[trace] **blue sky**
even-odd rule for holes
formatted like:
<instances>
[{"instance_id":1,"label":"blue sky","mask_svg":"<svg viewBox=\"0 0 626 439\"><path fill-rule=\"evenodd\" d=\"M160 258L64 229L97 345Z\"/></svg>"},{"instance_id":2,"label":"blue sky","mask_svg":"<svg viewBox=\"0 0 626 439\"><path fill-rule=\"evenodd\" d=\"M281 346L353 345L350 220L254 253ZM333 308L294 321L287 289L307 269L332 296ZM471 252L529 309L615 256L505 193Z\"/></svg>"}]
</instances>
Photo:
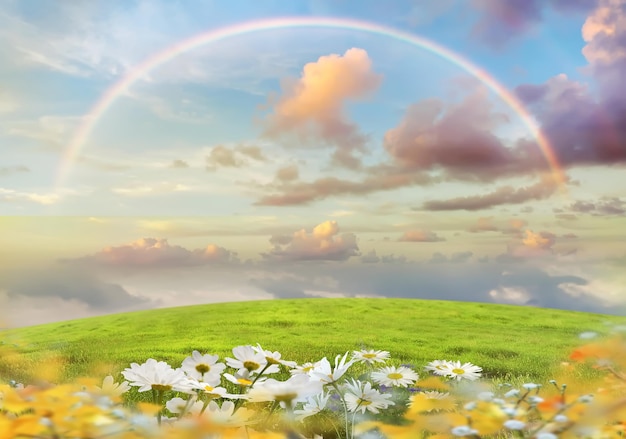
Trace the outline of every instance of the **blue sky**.
<instances>
[{"instance_id":1,"label":"blue sky","mask_svg":"<svg viewBox=\"0 0 626 439\"><path fill-rule=\"evenodd\" d=\"M626 0L592 0L507 2L503 0L388 1L383 8L379 1L177 1L45 2L8 0L0 8L0 186L0 256L9 263L0 268L0 298L8 325L24 325L121 311L233 300L267 300L285 297L412 297L488 302L612 313L624 311L625 216L626 96L619 80L626 72ZM89 111L109 89L147 59L192 36L244 22L289 16L357 19L423 37L450 50L487 72L514 95L549 141L567 181L556 183L534 136L515 109L485 83L451 61L418 46L362 30L295 27L247 33L200 46L159 65L133 84L100 116L63 181L57 185L59 168Z\"/></svg>"}]
</instances>

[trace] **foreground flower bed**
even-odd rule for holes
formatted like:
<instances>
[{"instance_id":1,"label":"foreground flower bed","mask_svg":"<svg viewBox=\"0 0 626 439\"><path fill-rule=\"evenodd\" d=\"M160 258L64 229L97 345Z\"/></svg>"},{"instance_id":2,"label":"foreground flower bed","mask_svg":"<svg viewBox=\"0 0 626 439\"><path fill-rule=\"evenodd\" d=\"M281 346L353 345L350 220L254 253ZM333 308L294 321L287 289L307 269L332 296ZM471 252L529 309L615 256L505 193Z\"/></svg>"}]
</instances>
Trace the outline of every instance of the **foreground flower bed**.
<instances>
[{"instance_id":1,"label":"foreground flower bed","mask_svg":"<svg viewBox=\"0 0 626 439\"><path fill-rule=\"evenodd\" d=\"M116 382L112 376L99 380L86 378L69 385L38 384L25 386L12 381L0 383L0 438L92 439L104 437L129 439L140 438L334 438L501 437L530 437L544 439L559 437L604 438L623 437L626 426L626 376L621 372L626 366L626 343L619 331L625 328L614 328L613 336L581 347L572 353L570 360L576 362L593 362L593 366L607 373L599 382L573 382L525 383L516 388L506 383L496 385L482 378L482 368L463 361L435 360L418 369L411 365L387 366L391 353L379 350L352 351L335 357L332 363L326 357L316 362L298 364L260 346L239 346L232 349L233 355L221 361L217 356L194 351L178 368L151 358L141 364L133 363L121 373L125 381ZM152 403L138 402L127 395L148 392ZM592 338L597 334L583 333L580 338ZM357 363L364 373L354 374Z\"/></svg>"}]
</instances>

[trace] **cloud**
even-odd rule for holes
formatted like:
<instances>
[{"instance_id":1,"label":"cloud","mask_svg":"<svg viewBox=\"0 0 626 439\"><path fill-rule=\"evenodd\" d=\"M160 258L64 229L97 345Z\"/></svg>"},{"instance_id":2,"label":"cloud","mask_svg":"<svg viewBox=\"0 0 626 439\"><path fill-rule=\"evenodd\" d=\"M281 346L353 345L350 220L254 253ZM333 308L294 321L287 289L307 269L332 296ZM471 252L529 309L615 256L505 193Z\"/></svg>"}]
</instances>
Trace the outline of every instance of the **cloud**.
<instances>
[{"instance_id":1,"label":"cloud","mask_svg":"<svg viewBox=\"0 0 626 439\"><path fill-rule=\"evenodd\" d=\"M532 200L539 200L548 198L558 189L551 177L546 177L533 185L519 188L511 186L503 186L485 195L459 197L447 200L433 200L424 202L421 208L417 208L414 210L442 211L463 210L471 211L491 208L496 206L508 204L520 204Z\"/></svg>"},{"instance_id":2,"label":"cloud","mask_svg":"<svg viewBox=\"0 0 626 439\"><path fill-rule=\"evenodd\" d=\"M267 253L261 254L264 259L275 261L297 261L322 260L343 261L360 254L355 235L351 233L339 234L339 227L336 221L326 221L314 227L311 233L303 229L293 233L288 241L285 236L278 237L274 235L270 240L274 247Z\"/></svg>"},{"instance_id":3,"label":"cloud","mask_svg":"<svg viewBox=\"0 0 626 439\"><path fill-rule=\"evenodd\" d=\"M473 225L468 228L468 231L472 233L489 232L491 231L496 232L500 232L504 234L520 234L523 228L528 224L526 220L515 218L504 221L498 221L497 224L493 217L481 217Z\"/></svg>"},{"instance_id":4,"label":"cloud","mask_svg":"<svg viewBox=\"0 0 626 439\"><path fill-rule=\"evenodd\" d=\"M361 262L364 263L376 263L380 262L380 258L381 257L377 256L376 250L372 250L365 255L361 257Z\"/></svg>"},{"instance_id":5,"label":"cloud","mask_svg":"<svg viewBox=\"0 0 626 439\"><path fill-rule=\"evenodd\" d=\"M6 176L18 173L25 173L30 172L29 168L23 165L19 165L15 166L5 167L0 167L0 176Z\"/></svg>"},{"instance_id":6,"label":"cloud","mask_svg":"<svg viewBox=\"0 0 626 439\"><path fill-rule=\"evenodd\" d=\"M246 166L250 163L248 159L252 159L256 161L267 161L264 156L260 147L248 145L240 145L230 148L223 145L219 145L212 148L206 159L207 163L206 169L213 171L220 167L232 167L237 168Z\"/></svg>"},{"instance_id":7,"label":"cloud","mask_svg":"<svg viewBox=\"0 0 626 439\"><path fill-rule=\"evenodd\" d=\"M579 213L585 213L597 216L601 216L626 215L626 201L616 197L602 197L597 201L593 202L577 201L575 202L569 207L571 211Z\"/></svg>"},{"instance_id":8,"label":"cloud","mask_svg":"<svg viewBox=\"0 0 626 439\"><path fill-rule=\"evenodd\" d=\"M178 169L189 168L189 164L186 161L178 159L174 159L176 160L173 160L169 167L172 168Z\"/></svg>"},{"instance_id":9,"label":"cloud","mask_svg":"<svg viewBox=\"0 0 626 439\"><path fill-rule=\"evenodd\" d=\"M379 262L392 264L403 263L407 262L406 256L398 256L398 257L393 254L378 256L376 251L377 250L373 249L365 255L361 257L361 262L367 264L375 263L379 263Z\"/></svg>"},{"instance_id":10,"label":"cloud","mask_svg":"<svg viewBox=\"0 0 626 439\"><path fill-rule=\"evenodd\" d=\"M558 75L541 84L524 84L515 89L518 96L536 116L561 164L567 167L622 164L626 162L626 95L623 86L623 79L626 75L626 50L624 44L626 37L626 13L621 0L599 0L596 7L588 17L582 29L582 35L587 44L582 51L588 63L585 69L595 81L594 92L589 86L570 79L564 74Z\"/></svg>"},{"instance_id":11,"label":"cloud","mask_svg":"<svg viewBox=\"0 0 626 439\"><path fill-rule=\"evenodd\" d=\"M76 195L78 192L71 190L65 190L52 193L26 192L17 191L12 189L0 188L0 201L11 202L27 201L30 202L45 206L53 205L61 201L66 195Z\"/></svg>"},{"instance_id":12,"label":"cloud","mask_svg":"<svg viewBox=\"0 0 626 439\"><path fill-rule=\"evenodd\" d=\"M53 301L60 302L71 308L80 307L91 314L96 313L128 311L153 307L158 304L148 298L131 294L120 285L116 283L103 281L89 270L79 267L55 264L56 265L32 267L25 269L12 269L0 275L0 289L6 292L9 303L18 302L23 302L27 299L42 301Z\"/></svg>"},{"instance_id":13,"label":"cloud","mask_svg":"<svg viewBox=\"0 0 626 439\"><path fill-rule=\"evenodd\" d=\"M366 176L361 181L353 181L332 177L324 177L311 182L285 182L277 186L269 186L275 193L261 197L253 204L263 206L277 206L304 205L333 196L348 195L363 195L380 191L386 191L414 185L425 185L432 184L436 179L423 173L400 170L396 168L385 166L379 166L369 170Z\"/></svg>"},{"instance_id":14,"label":"cloud","mask_svg":"<svg viewBox=\"0 0 626 439\"><path fill-rule=\"evenodd\" d=\"M139 183L134 183L125 187L116 187L110 189L114 194L130 197L155 196L170 193L188 192L192 190L192 188L186 185L167 181L151 184Z\"/></svg>"},{"instance_id":15,"label":"cloud","mask_svg":"<svg viewBox=\"0 0 626 439\"><path fill-rule=\"evenodd\" d=\"M208 245L204 248L192 250L176 245L170 245L166 239L142 238L131 243L119 246L112 246L106 247L101 251L89 256L71 260L65 260L65 262L107 267L152 269L157 268L170 268L201 265L238 263L237 254L214 244Z\"/></svg>"},{"instance_id":16,"label":"cloud","mask_svg":"<svg viewBox=\"0 0 626 439\"><path fill-rule=\"evenodd\" d=\"M358 168L359 159L353 155L355 151L364 152L367 139L353 122L349 120L345 113L344 106L348 101L360 101L371 96L381 84L382 76L372 71L372 62L365 50L353 47L341 55L334 54L320 57L317 61L305 64L300 78L287 80L282 83L282 94L272 103L272 112L266 118L266 135L274 139L294 137L301 142L312 142L317 146L321 143L335 148L333 159L335 163L351 168Z\"/></svg>"},{"instance_id":17,"label":"cloud","mask_svg":"<svg viewBox=\"0 0 626 439\"><path fill-rule=\"evenodd\" d=\"M513 0L509 1L491 0L473 0L472 4L481 14L479 21L473 26L472 35L490 47L500 49L533 28L533 26L540 23L543 19L545 9L550 8L560 13L586 12L594 6L597 0Z\"/></svg>"},{"instance_id":18,"label":"cloud","mask_svg":"<svg viewBox=\"0 0 626 439\"><path fill-rule=\"evenodd\" d=\"M531 262L521 265L516 259L506 263L491 261L481 262L470 260L455 265L455 276L450 276L450 266L445 263L416 263L394 264L366 263L324 264L312 262L306 266L294 265L283 271L274 270L272 276L264 276L252 283L278 298L311 297L311 291L322 291L344 297L371 296L493 303L513 303L521 305L612 314L619 314L624 311L615 307L613 302L593 294L588 288L578 288L576 297L572 295L572 285L580 287L588 285L594 280L588 276L567 274L568 267L562 266L562 273L551 275L541 267L533 266ZM625 304L622 296L621 305Z\"/></svg>"},{"instance_id":19,"label":"cloud","mask_svg":"<svg viewBox=\"0 0 626 439\"><path fill-rule=\"evenodd\" d=\"M509 121L507 116L494 111L486 89L481 87L468 95L459 103L452 103L445 105L442 101L435 99L424 100L409 106L399 125L387 131L384 137L384 147L397 165L405 168L422 171L442 170L448 178L454 180L481 181L492 181L499 177L524 174L529 171L545 165L545 160L540 159L539 163L531 163L526 150L509 148L492 131Z\"/></svg>"},{"instance_id":20,"label":"cloud","mask_svg":"<svg viewBox=\"0 0 626 439\"><path fill-rule=\"evenodd\" d=\"M514 242L508 245L508 249L506 255L500 255L505 259L508 257L513 258L510 260L517 260L525 258L530 258L546 256L556 254L555 250L553 248L556 242L556 235L553 233L544 231L540 232L535 232L529 229L526 229L523 236L521 236L519 241ZM567 252L575 251L572 249L568 249Z\"/></svg>"},{"instance_id":21,"label":"cloud","mask_svg":"<svg viewBox=\"0 0 626 439\"><path fill-rule=\"evenodd\" d=\"M445 238L440 237L435 233L430 231L418 230L411 230L403 233L403 235L397 240L403 242L434 242L445 241Z\"/></svg>"},{"instance_id":22,"label":"cloud","mask_svg":"<svg viewBox=\"0 0 626 439\"><path fill-rule=\"evenodd\" d=\"M431 259L427 262L432 263L464 263L469 261L473 255L473 252L469 251L465 251L463 252L456 252L452 254L449 258L441 252L437 252L433 253Z\"/></svg>"},{"instance_id":23,"label":"cloud","mask_svg":"<svg viewBox=\"0 0 626 439\"><path fill-rule=\"evenodd\" d=\"M529 230L525 230L526 237L522 240L522 244L527 247L541 249L550 249L554 245L555 241L555 235L551 233L547 232L536 233Z\"/></svg>"},{"instance_id":24,"label":"cloud","mask_svg":"<svg viewBox=\"0 0 626 439\"><path fill-rule=\"evenodd\" d=\"M277 170L276 175L276 179L283 182L290 182L299 179L299 170L297 165L288 165Z\"/></svg>"}]
</instances>

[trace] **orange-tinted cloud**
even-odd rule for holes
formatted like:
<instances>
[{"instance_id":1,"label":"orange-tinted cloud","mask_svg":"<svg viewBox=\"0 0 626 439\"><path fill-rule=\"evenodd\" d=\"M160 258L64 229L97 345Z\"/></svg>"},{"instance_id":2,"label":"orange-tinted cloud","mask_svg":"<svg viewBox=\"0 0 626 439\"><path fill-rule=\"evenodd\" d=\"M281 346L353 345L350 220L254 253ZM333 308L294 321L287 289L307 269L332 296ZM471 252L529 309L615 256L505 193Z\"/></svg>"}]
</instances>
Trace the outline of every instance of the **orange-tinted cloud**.
<instances>
[{"instance_id":1,"label":"orange-tinted cloud","mask_svg":"<svg viewBox=\"0 0 626 439\"><path fill-rule=\"evenodd\" d=\"M383 77L372 70L372 62L365 50L353 48L346 51L343 56L334 54L320 57L317 61L306 64L299 79L284 82L282 86L282 94L273 105L273 110L266 120L266 135L275 138L294 135L301 141L311 140L320 141L336 148L334 160L346 166L353 168L358 166L358 160L353 156L354 151L363 151L367 139L359 132L358 127L347 118L344 111L346 101L357 101L371 96L381 83Z\"/></svg>"},{"instance_id":2,"label":"orange-tinted cloud","mask_svg":"<svg viewBox=\"0 0 626 439\"><path fill-rule=\"evenodd\" d=\"M478 219L476 223L469 227L468 231L473 233L494 231L492 232L500 232L504 234L521 234L522 229L528 224L526 220L514 218L504 222L500 221L496 222L493 217L483 217Z\"/></svg>"},{"instance_id":3,"label":"orange-tinted cloud","mask_svg":"<svg viewBox=\"0 0 626 439\"><path fill-rule=\"evenodd\" d=\"M418 230L413 230L404 232L402 236L397 240L404 242L433 242L444 241L445 239L439 236L435 233L430 231Z\"/></svg>"},{"instance_id":4,"label":"orange-tinted cloud","mask_svg":"<svg viewBox=\"0 0 626 439\"><path fill-rule=\"evenodd\" d=\"M274 236L269 240L274 246L270 252L261 254L265 259L281 261L312 260L346 260L352 256L360 255L355 235L351 233L339 234L339 227L336 221L326 221L313 228L310 233L303 229L293 233L290 238L285 235Z\"/></svg>"}]
</instances>

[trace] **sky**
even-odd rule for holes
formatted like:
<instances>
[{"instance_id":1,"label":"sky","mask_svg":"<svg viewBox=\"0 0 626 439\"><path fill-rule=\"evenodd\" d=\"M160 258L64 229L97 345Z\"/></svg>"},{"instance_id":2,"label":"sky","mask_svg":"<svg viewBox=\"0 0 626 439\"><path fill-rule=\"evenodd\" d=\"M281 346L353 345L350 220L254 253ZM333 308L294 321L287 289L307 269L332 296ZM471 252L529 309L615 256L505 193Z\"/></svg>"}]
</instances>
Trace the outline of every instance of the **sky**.
<instances>
[{"instance_id":1,"label":"sky","mask_svg":"<svg viewBox=\"0 0 626 439\"><path fill-rule=\"evenodd\" d=\"M626 0L331 0L230 0L148 0L70 1L4 0L0 6L0 328L15 327L136 310L230 301L326 297L418 298L494 303L571 310L621 315L626 313L626 90L621 83L626 74Z\"/></svg>"}]
</instances>

